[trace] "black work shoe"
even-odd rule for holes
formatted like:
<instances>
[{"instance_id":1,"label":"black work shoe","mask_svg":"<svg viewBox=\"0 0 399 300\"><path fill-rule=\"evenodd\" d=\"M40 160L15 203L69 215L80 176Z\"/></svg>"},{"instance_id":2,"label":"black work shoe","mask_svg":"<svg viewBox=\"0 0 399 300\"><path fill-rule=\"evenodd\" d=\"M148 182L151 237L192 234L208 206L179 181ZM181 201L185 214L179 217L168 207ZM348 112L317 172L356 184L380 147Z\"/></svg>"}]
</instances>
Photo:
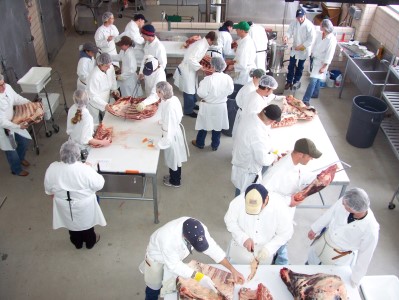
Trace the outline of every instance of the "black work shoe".
<instances>
[{"instance_id":1,"label":"black work shoe","mask_svg":"<svg viewBox=\"0 0 399 300\"><path fill-rule=\"evenodd\" d=\"M189 114L184 114L187 116L189 116L193 118L197 118L197 113L193 112Z\"/></svg>"},{"instance_id":2,"label":"black work shoe","mask_svg":"<svg viewBox=\"0 0 399 300\"><path fill-rule=\"evenodd\" d=\"M293 84L291 83L286 83L284 88L285 90L292 89Z\"/></svg>"},{"instance_id":3,"label":"black work shoe","mask_svg":"<svg viewBox=\"0 0 399 300\"><path fill-rule=\"evenodd\" d=\"M195 110L199 110L199 106L198 105L194 105L196 106L192 109Z\"/></svg>"}]
</instances>

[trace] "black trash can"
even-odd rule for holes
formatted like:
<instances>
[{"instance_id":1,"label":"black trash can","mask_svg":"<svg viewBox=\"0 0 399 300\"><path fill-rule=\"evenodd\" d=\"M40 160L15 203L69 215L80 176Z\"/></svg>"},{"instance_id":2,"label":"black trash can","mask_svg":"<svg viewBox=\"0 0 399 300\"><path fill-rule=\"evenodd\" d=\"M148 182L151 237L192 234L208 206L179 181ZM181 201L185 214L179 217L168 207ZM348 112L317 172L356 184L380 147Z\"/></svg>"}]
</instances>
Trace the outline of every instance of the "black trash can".
<instances>
[{"instance_id":1,"label":"black trash can","mask_svg":"<svg viewBox=\"0 0 399 300\"><path fill-rule=\"evenodd\" d=\"M354 97L353 102L351 116L346 136L347 141L352 145L359 148L366 148L371 147L378 132L381 123L388 108L386 103L378 98L370 96L361 95Z\"/></svg>"},{"instance_id":2,"label":"black trash can","mask_svg":"<svg viewBox=\"0 0 399 300\"><path fill-rule=\"evenodd\" d=\"M239 108L237 104L235 99L238 92L243 86L243 85L238 84L234 84L234 92L230 95L228 96L227 105L229 124L229 129L227 130L222 130L222 134L226 135L227 136L232 137L232 133L236 116L237 112Z\"/></svg>"}]
</instances>

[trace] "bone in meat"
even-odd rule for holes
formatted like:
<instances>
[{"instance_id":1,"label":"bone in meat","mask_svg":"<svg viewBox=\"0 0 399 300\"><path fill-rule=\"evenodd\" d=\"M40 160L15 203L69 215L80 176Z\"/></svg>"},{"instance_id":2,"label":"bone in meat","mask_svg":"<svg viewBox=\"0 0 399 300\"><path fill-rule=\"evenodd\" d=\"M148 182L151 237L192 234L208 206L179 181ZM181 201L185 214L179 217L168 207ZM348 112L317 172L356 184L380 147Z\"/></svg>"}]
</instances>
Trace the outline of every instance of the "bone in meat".
<instances>
[{"instance_id":1,"label":"bone in meat","mask_svg":"<svg viewBox=\"0 0 399 300\"><path fill-rule=\"evenodd\" d=\"M211 56L207 55L205 55L199 63L204 69L205 76L207 76L213 74L214 70L213 69L210 62L211 60Z\"/></svg>"},{"instance_id":2,"label":"bone in meat","mask_svg":"<svg viewBox=\"0 0 399 300\"><path fill-rule=\"evenodd\" d=\"M295 124L296 122L297 124L297 118L294 116L288 116L283 118L278 122L274 122L271 124L271 128L276 128L290 126Z\"/></svg>"},{"instance_id":3,"label":"bone in meat","mask_svg":"<svg viewBox=\"0 0 399 300\"><path fill-rule=\"evenodd\" d=\"M259 262L255 257L251 262L250 266L251 270L251 272L248 277L247 279L248 281L252 280L255 276L259 265Z\"/></svg>"},{"instance_id":4,"label":"bone in meat","mask_svg":"<svg viewBox=\"0 0 399 300\"><path fill-rule=\"evenodd\" d=\"M245 287L240 289L239 294L239 300L273 300L273 297L267 287L265 286L261 283L259 283L257 289L255 290L250 289Z\"/></svg>"},{"instance_id":5,"label":"bone in meat","mask_svg":"<svg viewBox=\"0 0 399 300\"><path fill-rule=\"evenodd\" d=\"M201 39L201 36L199 35L196 35L192 36L186 40L186 41L183 45L184 48L187 48L192 44L197 41Z\"/></svg>"},{"instance_id":6,"label":"bone in meat","mask_svg":"<svg viewBox=\"0 0 399 300\"><path fill-rule=\"evenodd\" d=\"M20 124L24 122L27 122L28 124L40 122L43 118L44 114L42 103L38 102L30 102L28 103L14 106L14 115L11 121L16 124Z\"/></svg>"},{"instance_id":7,"label":"bone in meat","mask_svg":"<svg viewBox=\"0 0 399 300\"><path fill-rule=\"evenodd\" d=\"M140 120L152 117L156 112L158 108L158 102L147 106L144 111L140 112L136 108L138 103L142 102L146 98L141 98L123 97L118 100L114 103L109 106L109 112L114 115L120 117L127 119Z\"/></svg>"},{"instance_id":8,"label":"bone in meat","mask_svg":"<svg viewBox=\"0 0 399 300\"><path fill-rule=\"evenodd\" d=\"M288 289L294 297L294 300L309 300L313 299L318 300L347 300L347 293L345 285L341 278L339 276L321 273L311 275L296 273L286 268L282 268L280 271L281 278L286 285Z\"/></svg>"},{"instance_id":9,"label":"bone in meat","mask_svg":"<svg viewBox=\"0 0 399 300\"><path fill-rule=\"evenodd\" d=\"M288 106L284 108L285 111L290 113L294 113L296 114L298 119L311 120L317 113L315 109L307 106L302 101L298 99L293 97L293 95L290 95L286 97L286 98Z\"/></svg>"}]
</instances>

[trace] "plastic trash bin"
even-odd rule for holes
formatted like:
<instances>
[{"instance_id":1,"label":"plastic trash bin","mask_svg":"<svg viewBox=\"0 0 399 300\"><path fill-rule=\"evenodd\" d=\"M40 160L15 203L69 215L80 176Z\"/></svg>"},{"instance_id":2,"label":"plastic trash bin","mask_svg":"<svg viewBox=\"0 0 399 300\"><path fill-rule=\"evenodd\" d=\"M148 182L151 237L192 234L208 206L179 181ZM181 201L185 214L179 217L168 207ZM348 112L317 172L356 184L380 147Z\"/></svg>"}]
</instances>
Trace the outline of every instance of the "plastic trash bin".
<instances>
[{"instance_id":1,"label":"plastic trash bin","mask_svg":"<svg viewBox=\"0 0 399 300\"><path fill-rule=\"evenodd\" d=\"M376 97L361 95L354 97L353 102L351 116L346 136L346 140L352 145L359 148L366 148L371 147L378 132L381 123L388 108L385 102Z\"/></svg>"},{"instance_id":2,"label":"plastic trash bin","mask_svg":"<svg viewBox=\"0 0 399 300\"><path fill-rule=\"evenodd\" d=\"M238 108L239 109L235 99L238 92L243 86L243 85L238 84L234 84L234 92L230 95L228 96L227 105L229 124L229 129L227 130L222 130L222 134L227 136L232 137L232 133L236 116L237 112Z\"/></svg>"},{"instance_id":3,"label":"plastic trash bin","mask_svg":"<svg viewBox=\"0 0 399 300\"><path fill-rule=\"evenodd\" d=\"M330 79L335 80L336 80L338 76L342 74L340 70L331 70L329 73L329 75Z\"/></svg>"}]
</instances>

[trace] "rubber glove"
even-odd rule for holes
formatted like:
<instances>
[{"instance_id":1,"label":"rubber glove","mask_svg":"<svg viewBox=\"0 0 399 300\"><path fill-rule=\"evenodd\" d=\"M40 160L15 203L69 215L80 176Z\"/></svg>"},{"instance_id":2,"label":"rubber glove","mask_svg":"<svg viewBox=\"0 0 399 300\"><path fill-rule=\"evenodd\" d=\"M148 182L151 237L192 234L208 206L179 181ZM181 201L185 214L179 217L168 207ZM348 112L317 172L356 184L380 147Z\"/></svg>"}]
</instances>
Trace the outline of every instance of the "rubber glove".
<instances>
[{"instance_id":1,"label":"rubber glove","mask_svg":"<svg viewBox=\"0 0 399 300\"><path fill-rule=\"evenodd\" d=\"M270 254L267 248L265 247L264 247L258 252L257 259L259 262L263 262L267 260L270 256Z\"/></svg>"},{"instance_id":2,"label":"rubber glove","mask_svg":"<svg viewBox=\"0 0 399 300\"><path fill-rule=\"evenodd\" d=\"M145 110L146 106L146 104L142 102L140 103L136 106L136 110L140 112L144 110Z\"/></svg>"},{"instance_id":3,"label":"rubber glove","mask_svg":"<svg viewBox=\"0 0 399 300\"><path fill-rule=\"evenodd\" d=\"M205 275L204 275L200 281L199 282L200 285L206 288L210 289L216 293L217 293L217 289L216 289L214 284L211 278Z\"/></svg>"},{"instance_id":4,"label":"rubber glove","mask_svg":"<svg viewBox=\"0 0 399 300\"><path fill-rule=\"evenodd\" d=\"M120 96L120 92L117 90L113 90L112 93L114 96L119 98Z\"/></svg>"}]
</instances>

